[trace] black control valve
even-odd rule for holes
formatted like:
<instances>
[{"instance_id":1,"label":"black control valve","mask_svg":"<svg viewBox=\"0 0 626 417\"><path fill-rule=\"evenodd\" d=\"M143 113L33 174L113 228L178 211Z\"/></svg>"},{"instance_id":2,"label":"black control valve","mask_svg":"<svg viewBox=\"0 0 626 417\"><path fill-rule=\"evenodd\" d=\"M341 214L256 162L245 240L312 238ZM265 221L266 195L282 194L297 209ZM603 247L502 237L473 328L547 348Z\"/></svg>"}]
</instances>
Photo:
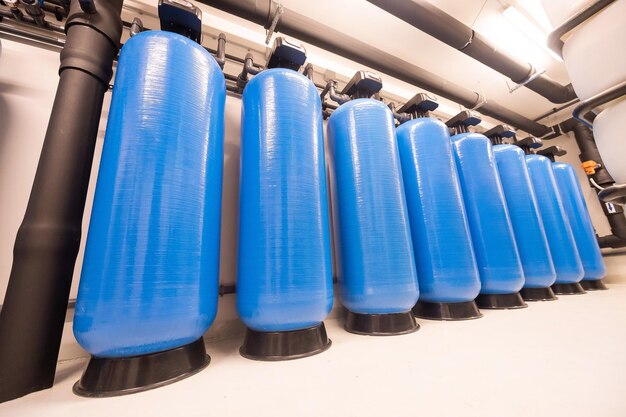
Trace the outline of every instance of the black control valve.
<instances>
[{"instance_id":1,"label":"black control valve","mask_svg":"<svg viewBox=\"0 0 626 417\"><path fill-rule=\"evenodd\" d=\"M483 134L490 139L493 145L503 144L503 138L511 138L515 137L515 131L509 126L504 124L500 124L495 126Z\"/></svg>"},{"instance_id":2,"label":"black control valve","mask_svg":"<svg viewBox=\"0 0 626 417\"><path fill-rule=\"evenodd\" d=\"M298 71L305 62L306 60L306 50L301 44L283 37L277 37L274 42L273 46L268 58L267 64L267 68L286 68Z\"/></svg>"},{"instance_id":3,"label":"black control valve","mask_svg":"<svg viewBox=\"0 0 626 417\"><path fill-rule=\"evenodd\" d=\"M469 126L474 126L479 124L482 120L479 115L475 113L468 110L465 110L456 115L452 118L447 121L446 124L451 131L451 134L455 134L464 133L469 131Z\"/></svg>"},{"instance_id":4,"label":"black control valve","mask_svg":"<svg viewBox=\"0 0 626 417\"><path fill-rule=\"evenodd\" d=\"M526 154L530 154L532 149L533 150L537 149L543 146L543 141L535 136L530 136L523 139L515 141L515 145L521 148Z\"/></svg>"},{"instance_id":5,"label":"black control valve","mask_svg":"<svg viewBox=\"0 0 626 417\"><path fill-rule=\"evenodd\" d=\"M370 98L381 90L383 86L381 77L376 74L368 71L361 70L356 72L349 82L348 82L341 93L348 96L352 99L363 98Z\"/></svg>"},{"instance_id":6,"label":"black control valve","mask_svg":"<svg viewBox=\"0 0 626 417\"><path fill-rule=\"evenodd\" d=\"M439 105L436 98L424 93L419 93L414 96L401 107L398 111L398 113L405 113L411 116L411 118L424 118L429 117L429 112L433 111L438 108Z\"/></svg>"},{"instance_id":7,"label":"black control valve","mask_svg":"<svg viewBox=\"0 0 626 417\"><path fill-rule=\"evenodd\" d=\"M160 21L161 30L173 32L180 34L200 44L202 40L202 11L191 3L185 0L159 0L158 7L158 13Z\"/></svg>"},{"instance_id":8,"label":"black control valve","mask_svg":"<svg viewBox=\"0 0 626 417\"><path fill-rule=\"evenodd\" d=\"M563 147L557 146L551 146L546 148L538 150L536 153L547 157L552 161L554 162L556 157L564 156L567 152Z\"/></svg>"}]
</instances>

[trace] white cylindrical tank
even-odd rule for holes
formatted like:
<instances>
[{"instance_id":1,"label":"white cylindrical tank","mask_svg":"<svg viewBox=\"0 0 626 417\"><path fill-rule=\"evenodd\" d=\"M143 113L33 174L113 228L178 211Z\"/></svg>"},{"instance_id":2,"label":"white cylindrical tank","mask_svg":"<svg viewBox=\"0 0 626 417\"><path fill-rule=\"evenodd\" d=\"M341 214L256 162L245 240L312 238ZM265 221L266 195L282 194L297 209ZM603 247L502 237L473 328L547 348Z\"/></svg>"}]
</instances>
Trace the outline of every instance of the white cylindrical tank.
<instances>
[{"instance_id":1,"label":"white cylindrical tank","mask_svg":"<svg viewBox=\"0 0 626 417\"><path fill-rule=\"evenodd\" d=\"M586 100L626 81L626 48L622 45L626 37L626 0L617 0L573 30L564 41L563 56L574 90L581 100ZM626 182L626 165L623 160L626 150L626 142L623 138L623 122L626 118L626 100L611 103L594 119L593 132L604 164L615 180L620 183ZM545 11L553 26L556 27L592 3L587 0L541 0Z\"/></svg>"},{"instance_id":2,"label":"white cylindrical tank","mask_svg":"<svg viewBox=\"0 0 626 417\"><path fill-rule=\"evenodd\" d=\"M626 0L618 0L600 12L572 31L570 37L566 39L563 51L563 57L574 89L581 100L585 100L606 90L626 80L626 49L623 44L626 39Z\"/></svg>"},{"instance_id":3,"label":"white cylindrical tank","mask_svg":"<svg viewBox=\"0 0 626 417\"><path fill-rule=\"evenodd\" d=\"M616 182L621 183L626 183L626 163L624 160L626 157L626 140L624 130L624 122L626 119L626 99L622 99L621 101L604 110L594 119L593 128L594 135L598 149L602 157L604 165Z\"/></svg>"},{"instance_id":4,"label":"white cylindrical tank","mask_svg":"<svg viewBox=\"0 0 626 417\"><path fill-rule=\"evenodd\" d=\"M593 0L542 0L541 2L548 18L553 28L555 28L564 22L579 11L593 3Z\"/></svg>"}]
</instances>

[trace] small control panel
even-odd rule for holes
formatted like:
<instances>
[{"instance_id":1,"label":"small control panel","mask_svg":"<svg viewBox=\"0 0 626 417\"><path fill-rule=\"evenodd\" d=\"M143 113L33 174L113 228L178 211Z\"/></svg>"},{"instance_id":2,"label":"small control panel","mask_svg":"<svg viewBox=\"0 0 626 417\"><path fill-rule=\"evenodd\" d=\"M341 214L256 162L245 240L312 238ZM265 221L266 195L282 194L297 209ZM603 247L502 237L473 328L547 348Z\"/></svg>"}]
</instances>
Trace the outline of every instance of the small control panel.
<instances>
[{"instance_id":1,"label":"small control panel","mask_svg":"<svg viewBox=\"0 0 626 417\"><path fill-rule=\"evenodd\" d=\"M200 9L188 1L184 0L159 0L158 7L158 13L162 30L178 33L193 40L198 43L201 43L202 37L202 13Z\"/></svg>"}]
</instances>

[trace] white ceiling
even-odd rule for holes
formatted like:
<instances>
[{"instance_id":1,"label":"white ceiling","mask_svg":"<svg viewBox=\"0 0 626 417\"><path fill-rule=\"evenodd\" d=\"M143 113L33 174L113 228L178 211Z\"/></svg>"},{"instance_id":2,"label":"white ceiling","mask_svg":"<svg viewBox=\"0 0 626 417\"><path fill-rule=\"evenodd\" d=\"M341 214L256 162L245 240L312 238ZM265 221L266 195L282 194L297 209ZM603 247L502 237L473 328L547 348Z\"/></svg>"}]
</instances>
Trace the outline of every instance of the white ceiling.
<instances>
[{"instance_id":1,"label":"white ceiling","mask_svg":"<svg viewBox=\"0 0 626 417\"><path fill-rule=\"evenodd\" d=\"M483 94L488 100L493 100L531 119L558 106L526 88L520 88L510 94L508 87L514 85L508 78L363 0L280 0L283 6L368 43L439 75L448 80ZM433 4L490 39L502 42L510 37L522 42L519 48L513 48L526 61L532 62L539 69L546 68L546 74L564 84L569 83L565 66L528 41L502 14L508 3L515 3L515 0L430 0ZM209 35L225 31L229 40L227 51L237 55L247 49L262 51L266 31L260 26L204 5L200 5L204 12L203 21L206 31ZM347 77L363 66L306 44L310 60L319 67L319 62ZM400 81L383 76L384 89L397 96L408 98L422 90ZM455 113L459 106L440 98L443 106ZM127 0L124 4L131 5L141 3L152 5L151 0ZM213 40L205 38L205 44L211 45ZM243 46L243 51L237 51L237 43ZM487 124L494 121L486 118Z\"/></svg>"},{"instance_id":2,"label":"white ceiling","mask_svg":"<svg viewBox=\"0 0 626 417\"><path fill-rule=\"evenodd\" d=\"M319 0L313 1L291 0L281 0L286 7L336 28L343 32L387 51L449 80L481 93L526 116L533 118L555 106L547 100L526 88L520 88L511 94L507 85L508 78L374 6L364 0ZM502 11L506 8L499 0L433 0L432 3L465 24L473 27L476 31L489 37L506 37L507 33L518 32L503 16ZM534 63L540 68L546 68L546 74L563 83L569 83L564 65L537 48L531 46L531 50L538 50Z\"/></svg>"}]
</instances>

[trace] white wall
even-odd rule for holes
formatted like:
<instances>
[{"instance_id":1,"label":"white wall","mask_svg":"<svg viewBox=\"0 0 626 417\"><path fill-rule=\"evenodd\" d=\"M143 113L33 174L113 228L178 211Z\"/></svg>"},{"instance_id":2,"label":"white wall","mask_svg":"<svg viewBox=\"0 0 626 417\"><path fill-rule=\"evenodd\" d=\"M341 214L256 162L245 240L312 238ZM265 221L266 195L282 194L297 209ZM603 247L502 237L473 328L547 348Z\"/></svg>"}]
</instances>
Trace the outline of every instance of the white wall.
<instances>
[{"instance_id":1,"label":"white wall","mask_svg":"<svg viewBox=\"0 0 626 417\"><path fill-rule=\"evenodd\" d=\"M7 284L12 262L12 251L17 231L24 215L43 142L58 80L59 53L16 43L3 39L0 60L0 200L2 208L0 218L0 299L4 299ZM107 112L105 109L101 122L96 153L99 160ZM86 211L90 211L93 192L91 186ZM75 280L72 289L72 296L75 297L77 280ZM82 263L83 240L78 265ZM86 234L88 215L83 228ZM91 172L97 173L97 162ZM109 93L104 108L108 109ZM92 185L96 176L92 175Z\"/></svg>"},{"instance_id":2,"label":"white wall","mask_svg":"<svg viewBox=\"0 0 626 417\"><path fill-rule=\"evenodd\" d=\"M0 56L0 199L2 210L0 217L0 300L4 298L12 261L12 251L17 231L24 215L43 142L58 80L59 53L24 45L2 39L2 52ZM226 104L223 210L220 275L222 284L235 284L238 204L240 115L240 99L229 95ZM111 94L106 93L83 223L83 237L76 268L70 297L75 298L89 220L93 195L108 113Z\"/></svg>"}]
</instances>

